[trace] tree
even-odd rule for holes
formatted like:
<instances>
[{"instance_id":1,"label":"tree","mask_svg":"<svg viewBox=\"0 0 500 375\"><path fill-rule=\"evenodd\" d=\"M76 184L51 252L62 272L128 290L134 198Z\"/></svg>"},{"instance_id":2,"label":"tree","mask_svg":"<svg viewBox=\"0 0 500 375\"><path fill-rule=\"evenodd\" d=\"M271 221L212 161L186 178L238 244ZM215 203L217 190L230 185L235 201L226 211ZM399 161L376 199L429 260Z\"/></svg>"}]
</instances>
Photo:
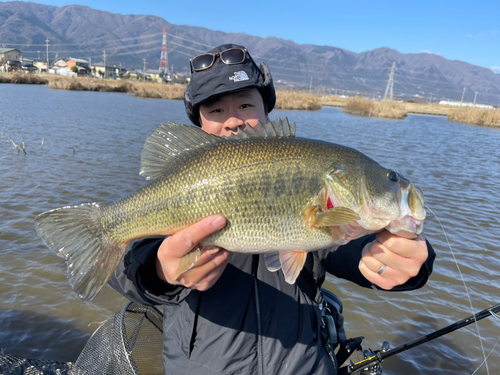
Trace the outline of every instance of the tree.
<instances>
[{"instance_id":1,"label":"tree","mask_svg":"<svg viewBox=\"0 0 500 375\"><path fill-rule=\"evenodd\" d=\"M94 65L92 68L93 76L97 75L96 74L96 68Z\"/></svg>"},{"instance_id":2,"label":"tree","mask_svg":"<svg viewBox=\"0 0 500 375\"><path fill-rule=\"evenodd\" d=\"M73 73L77 73L78 71L78 67L77 69L76 65L72 67L71 66L71 70Z\"/></svg>"},{"instance_id":3,"label":"tree","mask_svg":"<svg viewBox=\"0 0 500 375\"><path fill-rule=\"evenodd\" d=\"M121 71L118 75L121 80L123 78L123 74Z\"/></svg>"}]
</instances>

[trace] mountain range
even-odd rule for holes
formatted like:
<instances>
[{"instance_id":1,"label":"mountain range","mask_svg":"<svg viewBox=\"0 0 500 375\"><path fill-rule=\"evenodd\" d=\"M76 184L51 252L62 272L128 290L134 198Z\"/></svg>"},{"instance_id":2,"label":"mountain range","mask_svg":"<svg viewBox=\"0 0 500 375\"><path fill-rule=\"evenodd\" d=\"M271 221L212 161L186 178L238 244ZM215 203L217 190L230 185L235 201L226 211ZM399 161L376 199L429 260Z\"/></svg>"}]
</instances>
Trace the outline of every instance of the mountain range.
<instances>
[{"instance_id":1,"label":"mountain range","mask_svg":"<svg viewBox=\"0 0 500 375\"><path fill-rule=\"evenodd\" d=\"M227 33L194 26L172 24L160 17L149 15L124 15L101 11L78 5L58 7L26 2L1 2L0 7L0 46L18 48L25 58L46 59L47 41L51 61L57 56L90 59L94 63L103 62L105 50L107 66L120 66L132 69L158 69L161 55L163 27L167 27L167 45L169 69L175 73L189 75L189 58L224 43L234 43L246 46L256 62L266 61L270 66L276 85L280 87L299 88L330 94L357 93L369 96L384 96L392 66L395 62L393 90L395 98L434 101L446 99L472 102L476 97L477 103L500 105L500 76L489 69L465 62L448 60L441 56L427 53L403 54L386 46L358 54L338 47L294 43L293 41L272 37L263 38L242 33Z\"/></svg>"}]
</instances>

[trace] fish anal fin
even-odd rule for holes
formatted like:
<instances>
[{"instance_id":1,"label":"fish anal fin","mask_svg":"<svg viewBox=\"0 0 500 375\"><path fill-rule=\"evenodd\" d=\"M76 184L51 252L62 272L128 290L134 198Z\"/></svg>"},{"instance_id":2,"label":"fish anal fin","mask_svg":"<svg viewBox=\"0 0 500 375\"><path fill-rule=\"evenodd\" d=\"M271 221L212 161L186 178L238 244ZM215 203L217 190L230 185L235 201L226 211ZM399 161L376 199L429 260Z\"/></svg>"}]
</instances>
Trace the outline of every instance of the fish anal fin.
<instances>
[{"instance_id":1,"label":"fish anal fin","mask_svg":"<svg viewBox=\"0 0 500 375\"><path fill-rule=\"evenodd\" d=\"M307 256L307 252L303 251L280 251L280 258L281 268L283 272L285 277L285 281L290 284L294 284L302 269L305 263Z\"/></svg>"},{"instance_id":2,"label":"fish anal fin","mask_svg":"<svg viewBox=\"0 0 500 375\"><path fill-rule=\"evenodd\" d=\"M312 225L318 227L325 227L338 226L345 225L360 219L359 215L351 209L344 207L337 207L323 211L318 210L313 213L315 217L311 221Z\"/></svg>"},{"instance_id":3,"label":"fish anal fin","mask_svg":"<svg viewBox=\"0 0 500 375\"><path fill-rule=\"evenodd\" d=\"M264 256L265 263L268 270L272 272L275 272L281 269L280 256L280 252L275 252L277 253L266 253Z\"/></svg>"}]
</instances>

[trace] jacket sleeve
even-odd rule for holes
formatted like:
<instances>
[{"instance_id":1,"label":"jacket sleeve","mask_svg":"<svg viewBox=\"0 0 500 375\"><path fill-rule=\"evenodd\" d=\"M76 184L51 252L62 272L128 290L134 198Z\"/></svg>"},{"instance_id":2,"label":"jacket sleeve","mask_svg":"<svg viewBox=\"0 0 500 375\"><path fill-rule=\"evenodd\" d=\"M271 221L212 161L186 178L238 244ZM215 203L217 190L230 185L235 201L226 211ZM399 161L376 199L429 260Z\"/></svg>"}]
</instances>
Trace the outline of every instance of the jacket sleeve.
<instances>
[{"instance_id":1,"label":"jacket sleeve","mask_svg":"<svg viewBox=\"0 0 500 375\"><path fill-rule=\"evenodd\" d=\"M375 240L375 233L350 242L346 245L340 246L337 250L328 252L323 263L325 270L333 275L353 282L363 287L381 289L368 281L362 274L359 269L359 263L361 259L363 249L365 245ZM427 246L429 255L426 261L422 266L418 274L409 280L404 284L395 287L389 291L406 291L420 288L425 285L433 269L433 265L436 254L431 244L427 241Z\"/></svg>"},{"instance_id":2,"label":"jacket sleeve","mask_svg":"<svg viewBox=\"0 0 500 375\"><path fill-rule=\"evenodd\" d=\"M177 304L187 296L191 290L177 285L172 285L165 282L158 278L156 271L156 258L158 249L165 237L150 237L134 241L129 244L124 257L119 264L108 284L131 301L146 305L160 305Z\"/></svg>"}]
</instances>

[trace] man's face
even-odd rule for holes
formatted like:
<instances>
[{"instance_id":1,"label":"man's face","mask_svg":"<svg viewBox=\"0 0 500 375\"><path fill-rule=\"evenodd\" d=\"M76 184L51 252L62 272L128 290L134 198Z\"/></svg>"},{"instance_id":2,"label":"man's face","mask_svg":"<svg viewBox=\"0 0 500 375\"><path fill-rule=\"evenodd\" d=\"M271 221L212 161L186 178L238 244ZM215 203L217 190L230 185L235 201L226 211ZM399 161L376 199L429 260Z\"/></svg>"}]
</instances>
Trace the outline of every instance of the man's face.
<instances>
[{"instance_id":1,"label":"man's face","mask_svg":"<svg viewBox=\"0 0 500 375\"><path fill-rule=\"evenodd\" d=\"M264 105L262 97L256 88L251 88L246 90L238 92L220 96L212 100L206 101L200 105L200 114L202 129L209 133L220 136L227 135L237 131L239 127L244 128L248 122L252 127L256 125L258 121L265 123L269 121Z\"/></svg>"}]
</instances>

